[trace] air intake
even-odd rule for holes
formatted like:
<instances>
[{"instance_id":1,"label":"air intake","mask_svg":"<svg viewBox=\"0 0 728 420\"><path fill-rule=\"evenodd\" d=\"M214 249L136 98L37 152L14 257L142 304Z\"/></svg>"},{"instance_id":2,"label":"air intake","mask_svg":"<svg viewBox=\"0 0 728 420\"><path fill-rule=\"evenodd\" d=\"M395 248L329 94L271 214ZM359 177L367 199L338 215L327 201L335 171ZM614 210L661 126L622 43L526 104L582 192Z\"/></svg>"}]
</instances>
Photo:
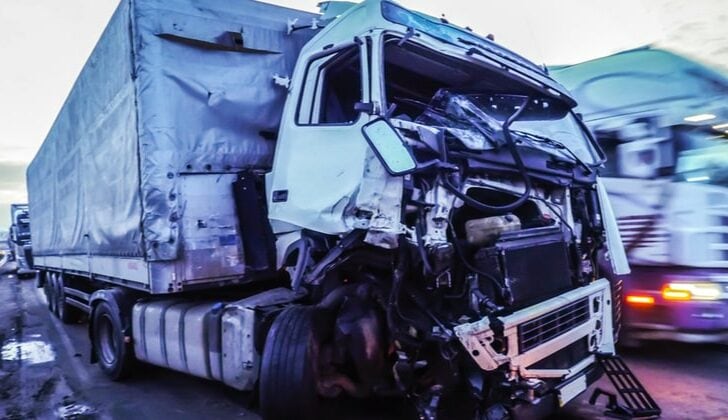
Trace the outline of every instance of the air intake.
<instances>
[{"instance_id":1,"label":"air intake","mask_svg":"<svg viewBox=\"0 0 728 420\"><path fill-rule=\"evenodd\" d=\"M583 324L588 321L590 317L589 308L589 298L584 298L569 305L526 322L518 326L519 353L523 353L536 347L573 329Z\"/></svg>"}]
</instances>

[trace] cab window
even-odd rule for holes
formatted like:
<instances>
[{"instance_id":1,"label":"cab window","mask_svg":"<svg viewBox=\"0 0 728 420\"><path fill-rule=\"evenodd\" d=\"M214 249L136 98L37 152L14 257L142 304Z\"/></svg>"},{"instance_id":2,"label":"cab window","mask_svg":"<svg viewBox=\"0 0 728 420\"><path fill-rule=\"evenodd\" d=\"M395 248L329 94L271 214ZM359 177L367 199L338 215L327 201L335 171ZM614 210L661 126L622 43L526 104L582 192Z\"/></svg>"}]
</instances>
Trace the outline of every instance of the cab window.
<instances>
[{"instance_id":1,"label":"cab window","mask_svg":"<svg viewBox=\"0 0 728 420\"><path fill-rule=\"evenodd\" d=\"M359 46L354 45L314 59L308 65L301 94L296 120L299 125L352 124L357 118L359 113L355 108L356 103L362 100L362 79L361 54Z\"/></svg>"}]
</instances>

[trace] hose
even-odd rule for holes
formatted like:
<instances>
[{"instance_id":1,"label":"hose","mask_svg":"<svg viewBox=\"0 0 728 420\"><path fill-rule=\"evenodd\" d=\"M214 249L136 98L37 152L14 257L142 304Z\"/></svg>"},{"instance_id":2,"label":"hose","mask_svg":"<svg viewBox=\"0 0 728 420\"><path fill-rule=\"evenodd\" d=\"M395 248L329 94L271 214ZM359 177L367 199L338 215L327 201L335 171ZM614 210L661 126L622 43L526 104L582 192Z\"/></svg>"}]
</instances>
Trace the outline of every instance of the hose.
<instances>
[{"instance_id":1,"label":"hose","mask_svg":"<svg viewBox=\"0 0 728 420\"><path fill-rule=\"evenodd\" d=\"M523 113L531 97L526 97L522 104L504 123L502 127L503 132L509 152L513 158L517 168L523 177L525 189L522 195L513 202L502 206L488 205L473 198L460 191L460 188L452 183L447 173L442 176L443 186L467 205L480 211L498 214L503 214L511 212L525 203L530 197L532 186L531 180L513 139L509 129L510 125ZM441 160L448 163L448 157L447 146L443 136L441 135L439 141ZM487 135L477 122L470 120L473 124L482 134Z\"/></svg>"},{"instance_id":2,"label":"hose","mask_svg":"<svg viewBox=\"0 0 728 420\"><path fill-rule=\"evenodd\" d=\"M433 270L430 264L424 242L424 230L427 230L424 226L424 218L423 211L421 208L418 212L418 216L415 225L415 229L417 244L418 251L422 260L423 266L423 274L426 276L434 274Z\"/></svg>"}]
</instances>

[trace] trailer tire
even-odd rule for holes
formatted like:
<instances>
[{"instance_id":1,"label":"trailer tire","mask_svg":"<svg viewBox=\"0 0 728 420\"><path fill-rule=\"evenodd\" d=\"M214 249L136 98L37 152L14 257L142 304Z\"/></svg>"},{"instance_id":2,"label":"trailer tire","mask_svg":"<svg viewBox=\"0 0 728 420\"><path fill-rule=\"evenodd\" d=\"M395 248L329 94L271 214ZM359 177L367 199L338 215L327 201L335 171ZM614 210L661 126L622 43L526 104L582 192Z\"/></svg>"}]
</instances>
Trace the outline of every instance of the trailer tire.
<instances>
[{"instance_id":1,"label":"trailer tire","mask_svg":"<svg viewBox=\"0 0 728 420\"><path fill-rule=\"evenodd\" d=\"M60 298L59 293L60 295L60 289L59 285L60 275L59 273L53 273L52 289L53 309L53 313L56 317L60 319L60 310L59 306Z\"/></svg>"},{"instance_id":2,"label":"trailer tire","mask_svg":"<svg viewBox=\"0 0 728 420\"><path fill-rule=\"evenodd\" d=\"M47 272L47 275L44 289L48 307L49 311L54 315L56 314L56 303L55 290L56 292L55 283L55 273Z\"/></svg>"},{"instance_id":3,"label":"trailer tire","mask_svg":"<svg viewBox=\"0 0 728 420\"><path fill-rule=\"evenodd\" d=\"M77 323L82 316L82 312L77 308L67 303L65 299L65 282L62 274L57 276L56 285L56 309L58 317L64 324L70 324Z\"/></svg>"},{"instance_id":4,"label":"trailer tire","mask_svg":"<svg viewBox=\"0 0 728 420\"><path fill-rule=\"evenodd\" d=\"M106 301L101 301L94 308L92 313L93 343L93 347L101 370L113 381L119 381L129 376L134 362L133 349L130 343L125 340L120 314Z\"/></svg>"},{"instance_id":5,"label":"trailer tire","mask_svg":"<svg viewBox=\"0 0 728 420\"><path fill-rule=\"evenodd\" d=\"M321 335L317 334L315 321L317 309L303 306L294 306L286 309L274 320L267 335L263 351L259 386L261 414L265 420L292 419L309 419L320 417L320 398L317 391L319 346L321 342Z\"/></svg>"},{"instance_id":6,"label":"trailer tire","mask_svg":"<svg viewBox=\"0 0 728 420\"><path fill-rule=\"evenodd\" d=\"M43 284L43 292L46 299L47 307L50 313L53 311L52 306L51 283L51 273L46 271L47 272L43 272L44 279Z\"/></svg>"},{"instance_id":7,"label":"trailer tire","mask_svg":"<svg viewBox=\"0 0 728 420\"><path fill-rule=\"evenodd\" d=\"M38 271L37 274L35 283L35 287L38 288L44 288L45 286L45 282L47 274L47 272L45 271Z\"/></svg>"}]
</instances>

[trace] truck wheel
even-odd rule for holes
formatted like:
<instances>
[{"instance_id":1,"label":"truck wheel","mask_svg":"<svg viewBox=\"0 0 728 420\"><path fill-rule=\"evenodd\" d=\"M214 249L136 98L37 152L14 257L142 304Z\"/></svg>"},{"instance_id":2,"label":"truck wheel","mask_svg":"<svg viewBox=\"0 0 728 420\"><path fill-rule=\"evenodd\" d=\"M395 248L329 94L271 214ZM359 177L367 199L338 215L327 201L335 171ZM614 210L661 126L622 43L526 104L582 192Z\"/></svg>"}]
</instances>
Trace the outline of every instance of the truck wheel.
<instances>
[{"instance_id":1,"label":"truck wheel","mask_svg":"<svg viewBox=\"0 0 728 420\"><path fill-rule=\"evenodd\" d=\"M46 271L38 271L36 276L35 279L35 287L38 288L44 288L46 279L47 273Z\"/></svg>"},{"instance_id":2,"label":"truck wheel","mask_svg":"<svg viewBox=\"0 0 728 420\"><path fill-rule=\"evenodd\" d=\"M92 316L93 346L101 370L111 379L115 381L121 380L129 376L133 362L133 350L131 344L126 342L123 332L122 323L120 316L107 302L102 301L94 308Z\"/></svg>"},{"instance_id":3,"label":"truck wheel","mask_svg":"<svg viewBox=\"0 0 728 420\"><path fill-rule=\"evenodd\" d=\"M43 277L43 282L42 286L43 290L43 293L46 299L47 305L49 311L52 311L51 305L50 292L49 293L50 285L50 277L51 273L49 272L42 272L41 274Z\"/></svg>"},{"instance_id":4,"label":"truck wheel","mask_svg":"<svg viewBox=\"0 0 728 420\"><path fill-rule=\"evenodd\" d=\"M56 299L55 296L55 282L54 280L55 274L51 272L47 272L45 281L44 286L44 290L46 298L49 311L53 314L55 314Z\"/></svg>"},{"instance_id":5,"label":"truck wheel","mask_svg":"<svg viewBox=\"0 0 728 420\"><path fill-rule=\"evenodd\" d=\"M65 287L65 282L62 274L57 276L56 285L57 288L55 296L56 300L56 309L58 317L64 324L70 324L78 322L82 314L80 310L66 303L64 287Z\"/></svg>"},{"instance_id":6,"label":"truck wheel","mask_svg":"<svg viewBox=\"0 0 728 420\"><path fill-rule=\"evenodd\" d=\"M319 349L321 341L314 320L317 310L311 307L295 306L286 309L275 319L267 335L263 351L259 386L262 417L267 420L290 419L294 418L303 419L317 418L320 404L317 388L319 365Z\"/></svg>"}]
</instances>

